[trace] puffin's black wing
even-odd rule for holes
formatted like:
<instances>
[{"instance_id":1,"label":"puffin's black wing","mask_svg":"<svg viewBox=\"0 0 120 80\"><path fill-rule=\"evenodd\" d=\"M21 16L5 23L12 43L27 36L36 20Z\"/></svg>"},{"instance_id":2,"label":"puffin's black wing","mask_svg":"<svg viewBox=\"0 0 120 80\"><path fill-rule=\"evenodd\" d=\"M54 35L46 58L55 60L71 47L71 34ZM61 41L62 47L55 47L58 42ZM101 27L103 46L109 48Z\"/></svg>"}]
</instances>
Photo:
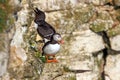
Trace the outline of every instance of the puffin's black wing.
<instances>
[{"instance_id":1,"label":"puffin's black wing","mask_svg":"<svg viewBox=\"0 0 120 80\"><path fill-rule=\"evenodd\" d=\"M35 18L34 22L39 25L40 25L39 21L44 20L45 20L45 13L37 8L34 10L35 14Z\"/></svg>"},{"instance_id":2,"label":"puffin's black wing","mask_svg":"<svg viewBox=\"0 0 120 80\"><path fill-rule=\"evenodd\" d=\"M37 8L34 10L35 14L35 20L34 21L37 25L38 23L38 26L37 31L39 35L43 38L46 38L50 40L52 35L55 33L56 33L54 28L49 24L45 21L45 13Z\"/></svg>"},{"instance_id":3,"label":"puffin's black wing","mask_svg":"<svg viewBox=\"0 0 120 80\"><path fill-rule=\"evenodd\" d=\"M38 25L37 31L39 35L43 38L46 38L50 40L53 34L56 33L55 29L49 24L48 23L44 21L40 21L40 24L42 25Z\"/></svg>"}]
</instances>

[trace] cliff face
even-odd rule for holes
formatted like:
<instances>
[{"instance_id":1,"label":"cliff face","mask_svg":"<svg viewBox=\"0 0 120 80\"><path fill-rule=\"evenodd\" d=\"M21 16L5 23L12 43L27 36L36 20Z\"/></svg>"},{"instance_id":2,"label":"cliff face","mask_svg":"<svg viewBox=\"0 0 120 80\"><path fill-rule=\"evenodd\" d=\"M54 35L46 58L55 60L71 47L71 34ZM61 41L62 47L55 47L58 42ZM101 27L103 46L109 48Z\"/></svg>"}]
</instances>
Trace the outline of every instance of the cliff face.
<instances>
[{"instance_id":1,"label":"cliff face","mask_svg":"<svg viewBox=\"0 0 120 80\"><path fill-rule=\"evenodd\" d=\"M119 73L120 75L120 71L119 69L120 63L119 59L120 55L120 45L119 43L120 39L119 10L118 6L119 6L120 1L118 0L114 0L114 5L111 0L10 0L9 4L13 7L13 10L10 15L13 22L12 26L7 33L8 34L3 33L9 37L4 36L0 38L3 42L5 46L1 47L0 56L0 72L1 80L26 80L24 79L33 80L119 80L120 78ZM56 30L58 32L61 34L65 43L62 46L61 44L61 48L60 52L56 55L57 60L58 58L59 63L43 63L40 57L41 55L41 49L43 45L42 43L36 42L41 39L37 33L36 29L36 25L34 22L34 13L33 8L37 7L46 13L46 21L53 26ZM103 5L105 4L111 4L109 5ZM2 45L2 43L0 43L0 45ZM110 39L110 44L109 42Z\"/></svg>"}]
</instances>

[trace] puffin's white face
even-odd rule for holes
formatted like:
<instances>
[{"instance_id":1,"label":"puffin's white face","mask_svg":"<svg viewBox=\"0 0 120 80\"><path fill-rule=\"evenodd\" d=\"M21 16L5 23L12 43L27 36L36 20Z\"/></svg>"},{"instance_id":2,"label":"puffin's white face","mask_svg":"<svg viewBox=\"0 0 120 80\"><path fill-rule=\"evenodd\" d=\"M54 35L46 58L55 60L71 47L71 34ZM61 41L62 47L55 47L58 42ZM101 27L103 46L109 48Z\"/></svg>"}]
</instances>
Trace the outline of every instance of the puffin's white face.
<instances>
[{"instance_id":1,"label":"puffin's white face","mask_svg":"<svg viewBox=\"0 0 120 80\"><path fill-rule=\"evenodd\" d=\"M62 40L61 35L57 34L55 34L54 36L53 34L53 39L56 41L61 41Z\"/></svg>"}]
</instances>

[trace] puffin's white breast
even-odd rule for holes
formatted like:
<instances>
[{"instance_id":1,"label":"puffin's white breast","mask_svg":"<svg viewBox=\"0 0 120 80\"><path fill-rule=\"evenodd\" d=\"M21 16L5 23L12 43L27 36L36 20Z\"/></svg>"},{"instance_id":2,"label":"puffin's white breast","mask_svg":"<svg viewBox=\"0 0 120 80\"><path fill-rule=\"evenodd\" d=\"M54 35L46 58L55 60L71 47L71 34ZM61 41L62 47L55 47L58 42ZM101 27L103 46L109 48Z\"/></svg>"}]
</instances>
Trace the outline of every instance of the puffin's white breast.
<instances>
[{"instance_id":1,"label":"puffin's white breast","mask_svg":"<svg viewBox=\"0 0 120 80\"><path fill-rule=\"evenodd\" d=\"M35 30L36 29L38 28L38 24L34 23Z\"/></svg>"},{"instance_id":2,"label":"puffin's white breast","mask_svg":"<svg viewBox=\"0 0 120 80\"><path fill-rule=\"evenodd\" d=\"M44 48L44 53L47 54L56 54L60 49L60 45L58 44L50 44L45 47Z\"/></svg>"}]
</instances>

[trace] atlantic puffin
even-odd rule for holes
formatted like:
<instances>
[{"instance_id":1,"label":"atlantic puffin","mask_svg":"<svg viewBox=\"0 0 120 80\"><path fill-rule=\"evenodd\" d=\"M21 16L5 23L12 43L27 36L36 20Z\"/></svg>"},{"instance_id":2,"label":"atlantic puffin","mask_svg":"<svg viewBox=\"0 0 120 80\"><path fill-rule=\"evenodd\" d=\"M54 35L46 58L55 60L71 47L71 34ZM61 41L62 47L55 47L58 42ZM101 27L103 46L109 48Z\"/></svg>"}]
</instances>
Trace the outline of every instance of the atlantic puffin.
<instances>
[{"instance_id":1,"label":"atlantic puffin","mask_svg":"<svg viewBox=\"0 0 120 80\"><path fill-rule=\"evenodd\" d=\"M60 43L63 44L63 41L60 34L59 33L55 33L52 37L51 40L46 43L45 44L42 49L43 53L42 51L42 55L45 55L46 58L46 62L49 63L54 62L58 62L55 57L55 56L60 49Z\"/></svg>"},{"instance_id":2,"label":"atlantic puffin","mask_svg":"<svg viewBox=\"0 0 120 80\"><path fill-rule=\"evenodd\" d=\"M35 13L35 18L34 22L38 25L37 30L38 34L43 38L43 42L45 42L45 43L49 41L50 41L50 40L52 36L52 35L56 33L55 29L49 24L45 21L45 17L46 17L44 12L40 10L37 8L36 7L34 11Z\"/></svg>"}]
</instances>

